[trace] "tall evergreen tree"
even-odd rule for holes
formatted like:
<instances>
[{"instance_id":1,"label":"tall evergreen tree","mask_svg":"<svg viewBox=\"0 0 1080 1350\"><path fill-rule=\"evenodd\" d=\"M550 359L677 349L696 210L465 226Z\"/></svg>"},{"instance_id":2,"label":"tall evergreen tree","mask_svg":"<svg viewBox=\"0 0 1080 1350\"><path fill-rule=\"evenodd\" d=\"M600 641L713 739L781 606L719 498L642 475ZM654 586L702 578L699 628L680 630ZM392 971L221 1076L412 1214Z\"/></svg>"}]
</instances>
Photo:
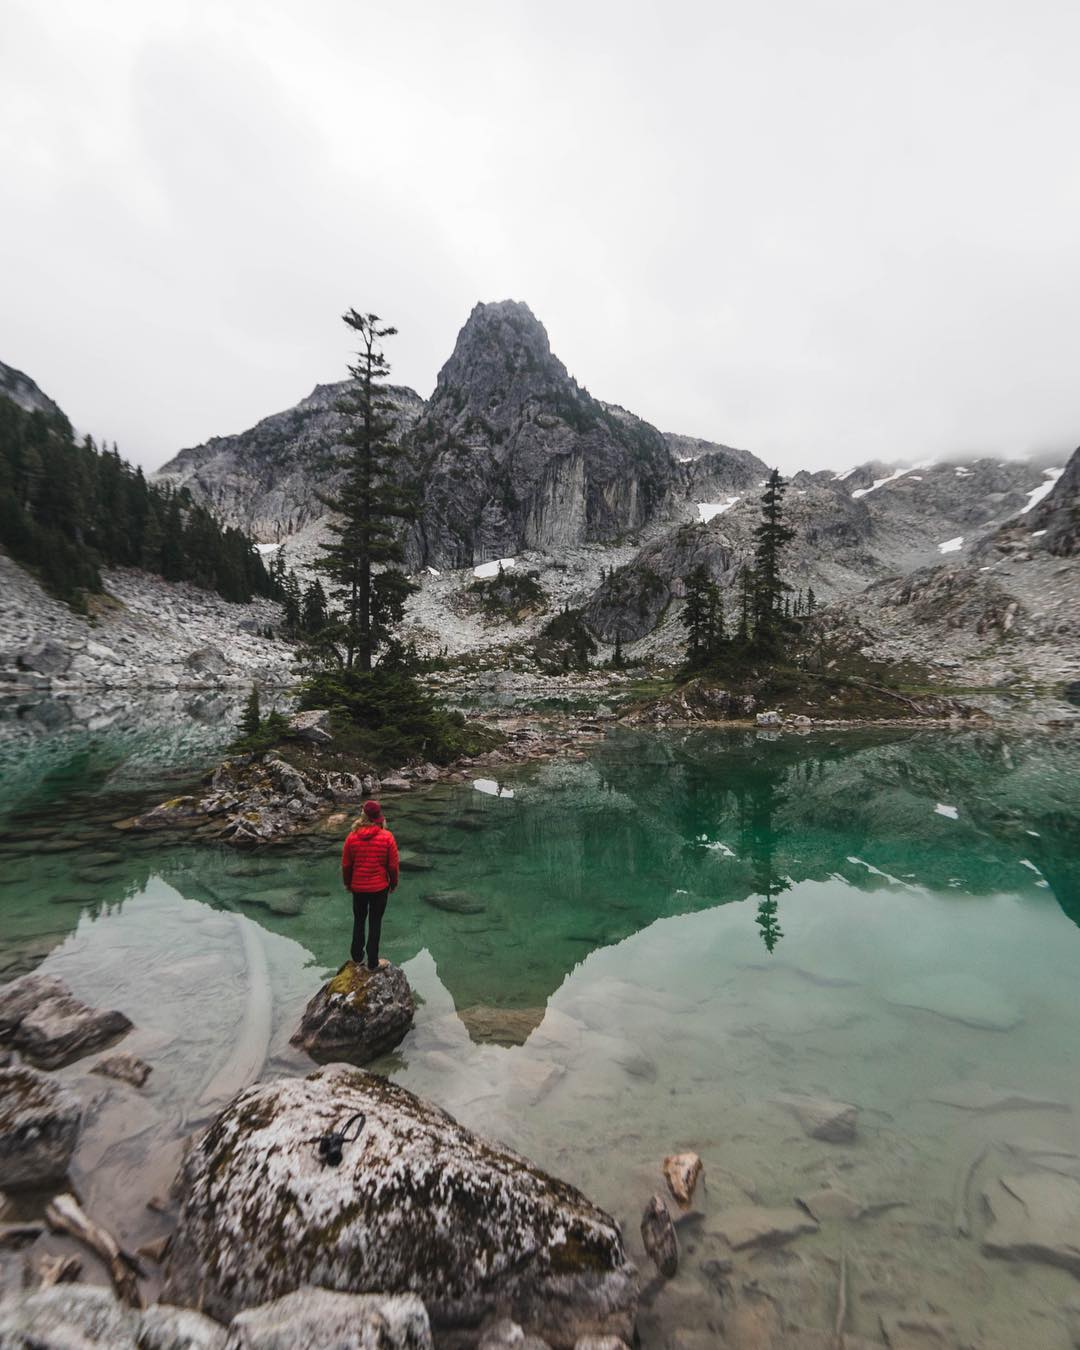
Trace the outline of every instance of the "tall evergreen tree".
<instances>
[{"instance_id":1,"label":"tall evergreen tree","mask_svg":"<svg viewBox=\"0 0 1080 1350\"><path fill-rule=\"evenodd\" d=\"M259 730L261 722L261 714L259 694L257 685L253 683L242 710L239 729L241 737L248 738L254 736Z\"/></svg>"},{"instance_id":2,"label":"tall evergreen tree","mask_svg":"<svg viewBox=\"0 0 1080 1350\"><path fill-rule=\"evenodd\" d=\"M754 590L754 576L751 568L744 564L739 570L739 621L736 638L739 644L745 646L749 643L751 628L752 601Z\"/></svg>"},{"instance_id":3,"label":"tall evergreen tree","mask_svg":"<svg viewBox=\"0 0 1080 1350\"><path fill-rule=\"evenodd\" d=\"M310 637L317 637L326 626L328 620L327 599L321 583L317 577L304 590L301 607L301 625L305 633Z\"/></svg>"},{"instance_id":4,"label":"tall evergreen tree","mask_svg":"<svg viewBox=\"0 0 1080 1350\"><path fill-rule=\"evenodd\" d=\"M401 523L414 517L415 505L395 478L394 463L398 450L391 438L390 405L382 388L391 368L382 351L382 340L397 333L393 327L381 325L380 317L350 309L342 318L359 339L360 346L355 363L348 368L353 382L337 406L350 423L342 442L351 450L344 483L338 496L321 498L336 516L327 526L332 536L316 565L329 579L335 608L326 631L328 644L344 668L370 672L377 647L386 643L412 586L394 565L403 561L404 551L399 536Z\"/></svg>"},{"instance_id":5,"label":"tall evergreen tree","mask_svg":"<svg viewBox=\"0 0 1080 1350\"><path fill-rule=\"evenodd\" d=\"M783 619L783 601L786 588L780 574L782 552L795 533L785 522L783 516L783 499L785 483L775 468L771 473L761 500L761 520L754 532L755 541L753 605L754 643L758 648L773 649L778 645Z\"/></svg>"},{"instance_id":6,"label":"tall evergreen tree","mask_svg":"<svg viewBox=\"0 0 1080 1350\"><path fill-rule=\"evenodd\" d=\"M699 564L685 578L686 600L681 618L687 633L687 660L691 668L708 666L718 656L725 639L723 603L720 588L704 564Z\"/></svg>"}]
</instances>

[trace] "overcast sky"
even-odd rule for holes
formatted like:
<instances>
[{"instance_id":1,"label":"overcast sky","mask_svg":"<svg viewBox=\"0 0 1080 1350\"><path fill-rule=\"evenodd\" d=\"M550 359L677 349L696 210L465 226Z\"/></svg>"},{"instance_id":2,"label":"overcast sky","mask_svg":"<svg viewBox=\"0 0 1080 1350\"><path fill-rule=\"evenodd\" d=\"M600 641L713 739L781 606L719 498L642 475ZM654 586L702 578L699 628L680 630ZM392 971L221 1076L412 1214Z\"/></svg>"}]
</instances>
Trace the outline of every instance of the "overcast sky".
<instances>
[{"instance_id":1,"label":"overcast sky","mask_svg":"<svg viewBox=\"0 0 1080 1350\"><path fill-rule=\"evenodd\" d=\"M431 0L205 3L87 0L0 0L0 126L3 250L0 359L32 375L82 429L118 442L127 456L154 468L181 447L242 429L345 373L344 308L374 309L401 329L390 348L394 379L426 395L476 300L524 299L547 327L555 351L595 396L620 403L663 428L748 447L785 471L928 453L1066 451L1080 442L1080 5L1074 0L666 0Z\"/></svg>"}]
</instances>

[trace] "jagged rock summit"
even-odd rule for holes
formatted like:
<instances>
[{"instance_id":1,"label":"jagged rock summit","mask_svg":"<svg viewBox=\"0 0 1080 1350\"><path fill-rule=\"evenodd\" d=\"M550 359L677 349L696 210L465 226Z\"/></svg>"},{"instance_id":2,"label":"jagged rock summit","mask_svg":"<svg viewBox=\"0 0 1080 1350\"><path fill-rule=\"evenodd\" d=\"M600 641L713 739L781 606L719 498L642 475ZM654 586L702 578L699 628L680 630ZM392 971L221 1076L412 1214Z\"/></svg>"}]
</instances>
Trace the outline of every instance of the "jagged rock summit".
<instances>
[{"instance_id":1,"label":"jagged rock summit","mask_svg":"<svg viewBox=\"0 0 1080 1350\"><path fill-rule=\"evenodd\" d=\"M469 1343L486 1317L506 1314L554 1347L573 1347L582 1334L614 1334L632 1340L637 1303L637 1271L627 1259L616 1222L573 1188L552 1178L522 1157L465 1129L444 1112L384 1078L336 1065L301 1079L285 1079L249 1088L238 1095L188 1153L176 1183L182 1209L166 1266L165 1301L200 1308L222 1321L244 1308L308 1285L345 1292L415 1293L425 1302L434 1332L449 1344ZM318 1138L362 1117L362 1127L335 1167L320 1161Z\"/></svg>"},{"instance_id":2,"label":"jagged rock summit","mask_svg":"<svg viewBox=\"0 0 1080 1350\"><path fill-rule=\"evenodd\" d=\"M393 1049L407 1034L415 1012L415 1002L407 979L401 968L384 961L376 972L350 960L345 963L308 1003L292 1043L302 1048L316 1061L324 1063L339 1061L364 1065Z\"/></svg>"}]
</instances>

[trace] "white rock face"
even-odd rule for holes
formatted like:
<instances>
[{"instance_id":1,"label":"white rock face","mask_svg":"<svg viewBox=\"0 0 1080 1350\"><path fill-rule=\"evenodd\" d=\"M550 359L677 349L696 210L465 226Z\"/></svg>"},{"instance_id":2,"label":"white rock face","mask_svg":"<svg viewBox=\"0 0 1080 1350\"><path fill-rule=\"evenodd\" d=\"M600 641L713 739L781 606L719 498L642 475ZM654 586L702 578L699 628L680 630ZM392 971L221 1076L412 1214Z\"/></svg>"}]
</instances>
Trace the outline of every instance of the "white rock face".
<instances>
[{"instance_id":1,"label":"white rock face","mask_svg":"<svg viewBox=\"0 0 1080 1350\"><path fill-rule=\"evenodd\" d=\"M245 1307L292 1292L305 1284L346 1292L376 1289L416 1293L423 1299L437 1335L467 1330L496 1314L511 1316L532 1334L571 1350L579 1336L596 1333L632 1338L637 1302L637 1277L613 1220L571 1187L548 1176L519 1155L469 1132L440 1110L381 1077L334 1065L303 1079L287 1079L247 1089L234 1099L187 1156L177 1181L182 1210L167 1265L164 1298L185 1305L198 1303L223 1321ZM345 1145L340 1166L323 1166L312 1138L342 1127L359 1112L365 1120L356 1141Z\"/></svg>"}]
</instances>

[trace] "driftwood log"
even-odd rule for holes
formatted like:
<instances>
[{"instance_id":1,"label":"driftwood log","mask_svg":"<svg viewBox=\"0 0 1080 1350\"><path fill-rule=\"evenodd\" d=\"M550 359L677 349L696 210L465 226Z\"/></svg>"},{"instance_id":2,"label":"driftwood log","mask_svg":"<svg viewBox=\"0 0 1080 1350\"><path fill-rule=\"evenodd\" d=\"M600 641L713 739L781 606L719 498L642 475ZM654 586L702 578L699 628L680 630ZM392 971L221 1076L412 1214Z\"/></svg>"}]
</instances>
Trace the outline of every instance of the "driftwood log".
<instances>
[{"instance_id":1,"label":"driftwood log","mask_svg":"<svg viewBox=\"0 0 1080 1350\"><path fill-rule=\"evenodd\" d=\"M111 1233L93 1222L85 1213L73 1195L64 1194L54 1198L46 1208L46 1222L54 1231L68 1234L95 1252L106 1263L118 1297L133 1308L142 1308L143 1304L136 1277L144 1274L142 1267L134 1256L122 1250Z\"/></svg>"}]
</instances>

